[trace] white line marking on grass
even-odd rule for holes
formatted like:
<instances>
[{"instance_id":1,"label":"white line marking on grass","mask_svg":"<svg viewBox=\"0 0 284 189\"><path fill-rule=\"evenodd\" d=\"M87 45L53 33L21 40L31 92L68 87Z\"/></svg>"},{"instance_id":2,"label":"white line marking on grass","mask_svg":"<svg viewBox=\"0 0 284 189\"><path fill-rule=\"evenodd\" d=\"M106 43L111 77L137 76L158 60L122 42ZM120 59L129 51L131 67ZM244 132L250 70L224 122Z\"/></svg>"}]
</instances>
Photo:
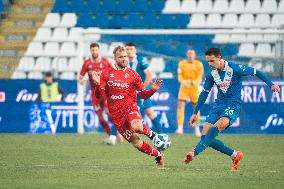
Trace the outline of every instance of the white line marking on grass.
<instances>
[{"instance_id":1,"label":"white line marking on grass","mask_svg":"<svg viewBox=\"0 0 284 189\"><path fill-rule=\"evenodd\" d=\"M47 165L39 164L37 165L33 165L31 166L38 167L55 167L55 165Z\"/></svg>"},{"instance_id":2,"label":"white line marking on grass","mask_svg":"<svg viewBox=\"0 0 284 189\"><path fill-rule=\"evenodd\" d=\"M264 171L264 173L278 173L282 171L272 170L266 170L268 171Z\"/></svg>"},{"instance_id":3,"label":"white line marking on grass","mask_svg":"<svg viewBox=\"0 0 284 189\"><path fill-rule=\"evenodd\" d=\"M164 167L157 167L158 170L170 170L172 168Z\"/></svg>"}]
</instances>

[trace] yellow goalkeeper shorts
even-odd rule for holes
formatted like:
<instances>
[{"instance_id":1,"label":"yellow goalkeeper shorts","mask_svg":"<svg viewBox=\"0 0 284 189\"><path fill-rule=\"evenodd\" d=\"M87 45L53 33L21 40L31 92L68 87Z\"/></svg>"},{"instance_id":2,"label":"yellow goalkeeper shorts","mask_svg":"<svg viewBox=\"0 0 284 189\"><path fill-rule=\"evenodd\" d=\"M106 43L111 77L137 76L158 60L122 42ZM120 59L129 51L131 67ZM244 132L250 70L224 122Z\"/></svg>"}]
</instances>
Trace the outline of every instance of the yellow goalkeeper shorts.
<instances>
[{"instance_id":1,"label":"yellow goalkeeper shorts","mask_svg":"<svg viewBox=\"0 0 284 189\"><path fill-rule=\"evenodd\" d=\"M199 95L199 93L198 89L190 87L191 88L180 87L179 93L178 96L178 100L188 101L186 100L190 99L190 103L191 102L195 104L197 103Z\"/></svg>"}]
</instances>

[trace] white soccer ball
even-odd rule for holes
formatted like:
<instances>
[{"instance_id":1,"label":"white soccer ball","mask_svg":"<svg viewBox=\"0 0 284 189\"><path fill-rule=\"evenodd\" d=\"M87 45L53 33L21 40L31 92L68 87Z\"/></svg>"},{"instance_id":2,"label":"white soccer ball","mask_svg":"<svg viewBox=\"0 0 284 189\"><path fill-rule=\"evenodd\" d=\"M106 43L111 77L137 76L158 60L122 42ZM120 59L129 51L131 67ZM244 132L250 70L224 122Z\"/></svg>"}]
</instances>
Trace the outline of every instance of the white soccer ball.
<instances>
[{"instance_id":1,"label":"white soccer ball","mask_svg":"<svg viewBox=\"0 0 284 189\"><path fill-rule=\"evenodd\" d=\"M171 141L168 135L166 134L157 134L153 139L153 144L156 149L160 151L163 151L169 148L171 144Z\"/></svg>"}]
</instances>

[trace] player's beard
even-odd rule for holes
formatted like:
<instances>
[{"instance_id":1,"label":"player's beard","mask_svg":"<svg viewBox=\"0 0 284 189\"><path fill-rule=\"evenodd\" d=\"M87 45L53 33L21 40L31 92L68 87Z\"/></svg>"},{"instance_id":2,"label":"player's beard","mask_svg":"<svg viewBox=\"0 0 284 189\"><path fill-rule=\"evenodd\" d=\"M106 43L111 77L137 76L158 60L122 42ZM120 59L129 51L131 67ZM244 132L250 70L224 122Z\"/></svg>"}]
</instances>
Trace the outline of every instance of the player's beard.
<instances>
[{"instance_id":1,"label":"player's beard","mask_svg":"<svg viewBox=\"0 0 284 189\"><path fill-rule=\"evenodd\" d=\"M128 61L120 61L122 62L117 62L118 67L121 69L122 69L128 66Z\"/></svg>"},{"instance_id":2,"label":"player's beard","mask_svg":"<svg viewBox=\"0 0 284 189\"><path fill-rule=\"evenodd\" d=\"M92 54L92 56L93 60L97 60L99 56L98 54Z\"/></svg>"}]
</instances>

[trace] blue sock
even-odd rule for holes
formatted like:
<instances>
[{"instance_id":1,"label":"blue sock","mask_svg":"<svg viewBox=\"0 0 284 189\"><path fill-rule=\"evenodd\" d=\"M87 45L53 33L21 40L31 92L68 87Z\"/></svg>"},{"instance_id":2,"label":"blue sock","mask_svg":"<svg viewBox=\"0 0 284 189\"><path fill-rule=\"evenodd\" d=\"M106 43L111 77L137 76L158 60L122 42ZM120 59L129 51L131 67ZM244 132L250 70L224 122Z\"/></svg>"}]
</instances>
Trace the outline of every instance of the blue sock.
<instances>
[{"instance_id":1,"label":"blue sock","mask_svg":"<svg viewBox=\"0 0 284 189\"><path fill-rule=\"evenodd\" d=\"M112 135L116 136L117 134L117 128L113 125L111 129L111 135Z\"/></svg>"},{"instance_id":2,"label":"blue sock","mask_svg":"<svg viewBox=\"0 0 284 189\"><path fill-rule=\"evenodd\" d=\"M219 131L217 127L215 126L211 127L208 131L208 133L207 134L202 141L202 138L201 140L196 146L194 150L194 156L196 156L203 151L211 144L212 140L214 140L215 137L218 136Z\"/></svg>"},{"instance_id":3,"label":"blue sock","mask_svg":"<svg viewBox=\"0 0 284 189\"><path fill-rule=\"evenodd\" d=\"M208 146L210 147L217 151L218 151L229 156L233 156L232 155L234 151L233 149L227 146L220 140L215 138L215 139L212 140L210 145ZM205 137L205 135L202 135L201 138L202 141Z\"/></svg>"},{"instance_id":4,"label":"blue sock","mask_svg":"<svg viewBox=\"0 0 284 189\"><path fill-rule=\"evenodd\" d=\"M160 133L161 131L161 126L156 116L153 120L151 120L153 125L154 125L155 128L157 133Z\"/></svg>"}]
</instances>

